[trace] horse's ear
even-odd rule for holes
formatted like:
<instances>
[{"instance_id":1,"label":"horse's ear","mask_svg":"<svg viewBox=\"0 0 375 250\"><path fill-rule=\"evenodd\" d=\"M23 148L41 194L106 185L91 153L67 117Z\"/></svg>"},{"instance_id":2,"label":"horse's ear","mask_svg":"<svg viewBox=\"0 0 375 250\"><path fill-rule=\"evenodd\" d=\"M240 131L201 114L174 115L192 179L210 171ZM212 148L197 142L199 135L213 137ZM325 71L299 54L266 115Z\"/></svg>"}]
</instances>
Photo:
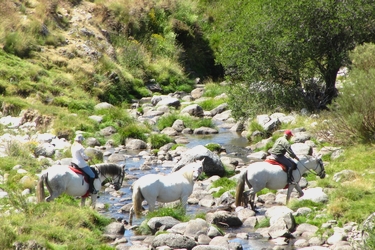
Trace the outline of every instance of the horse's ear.
<instances>
[{"instance_id":1,"label":"horse's ear","mask_svg":"<svg viewBox=\"0 0 375 250\"><path fill-rule=\"evenodd\" d=\"M317 159L321 159L322 155L321 153L316 156Z\"/></svg>"}]
</instances>

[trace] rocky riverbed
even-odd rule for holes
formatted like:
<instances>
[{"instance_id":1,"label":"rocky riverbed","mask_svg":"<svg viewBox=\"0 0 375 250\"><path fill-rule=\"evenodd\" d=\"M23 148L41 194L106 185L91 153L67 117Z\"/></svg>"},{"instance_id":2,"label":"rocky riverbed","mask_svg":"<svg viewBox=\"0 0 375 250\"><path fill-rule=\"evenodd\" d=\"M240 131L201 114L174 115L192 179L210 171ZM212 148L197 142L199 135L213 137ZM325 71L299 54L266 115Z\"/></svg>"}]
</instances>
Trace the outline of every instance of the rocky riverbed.
<instances>
[{"instance_id":1,"label":"rocky riverbed","mask_svg":"<svg viewBox=\"0 0 375 250\"><path fill-rule=\"evenodd\" d=\"M162 146L156 156L152 154L146 142L136 139L128 140L125 145L114 147L110 140L104 145L100 145L95 138L86 138L88 154L102 155L104 161L126 164L126 180L122 189L117 192L107 186L101 195L97 209L103 213L119 220L108 226L105 233L110 245L118 249L264 249L353 249L361 239L358 225L351 222L339 228L336 221L327 221L321 229L306 223L296 225L294 217L300 215L307 215L312 212L311 208L302 208L294 211L285 206L286 190L278 190L276 194L270 193L257 197L257 213L247 208L233 207L234 199L230 193L226 192L219 198L215 198L211 195L217 191L209 185L224 174L224 166L237 174L251 162L263 160L267 153L261 150L272 138L268 138L252 145L247 142L246 123L237 123L231 117L231 112L225 103L210 111L203 110L199 105L204 89L199 88L188 94L174 94L142 99L129 112L140 122L155 124L159 117L182 105L179 113L194 116L211 118L218 125L217 129L203 127L194 130L186 127L181 120L177 120L172 127L159 131L175 139L175 143L186 145L171 150L173 143ZM210 178L195 183L193 194L189 198L189 212L193 214L202 211L206 213L206 219L194 219L183 223L168 217L154 218L147 223L154 235L136 235L135 228L144 219L136 220L134 228L126 224L128 212L131 205L131 183L144 174L152 172L167 174L193 160L205 158L204 171ZM34 141L38 143L35 151L38 157L49 160L53 164L68 164L70 159L58 157L60 152L70 147L70 142L49 133L39 134L23 133L19 131L33 131L36 123L32 121L24 122L24 112L18 117L1 117L0 123L5 124L12 133L7 133L0 137L0 154L6 155L6 143L13 140L24 142ZM294 128L293 149L298 155L317 154L330 154L333 158L341 153L340 148L328 148L317 149L308 128ZM314 126L314 116L308 116L304 113L298 114L275 113L271 115L259 115L256 120L265 130L277 131L281 124L290 124L301 114L313 120L310 126ZM306 194L301 198L323 203L328 199L326 192L313 181L308 182L303 177L300 184ZM214 142L222 145L222 150L212 152L203 146L209 142ZM117 132L109 127L100 131L105 137ZM267 219L271 225L255 229L256 225ZM102 103L96 106L97 109L111 108L110 104ZM18 172L28 177L22 166L15 166ZM314 211L319 217L324 217L325 211ZM142 105L143 113L139 113L136 108ZM100 122L100 117L88 117ZM339 182L339 175L347 174L338 172L336 177ZM29 200L34 203L35 197L30 196ZM229 136L220 137L225 131ZM317 234L318 230L323 230L323 234ZM108 210L104 204L111 204ZM226 98L224 94L216 98ZM297 200L297 193L292 195ZM53 162L52 157L59 159ZM0 194L6 196L5 191ZM167 232L162 234L157 231Z\"/></svg>"}]
</instances>

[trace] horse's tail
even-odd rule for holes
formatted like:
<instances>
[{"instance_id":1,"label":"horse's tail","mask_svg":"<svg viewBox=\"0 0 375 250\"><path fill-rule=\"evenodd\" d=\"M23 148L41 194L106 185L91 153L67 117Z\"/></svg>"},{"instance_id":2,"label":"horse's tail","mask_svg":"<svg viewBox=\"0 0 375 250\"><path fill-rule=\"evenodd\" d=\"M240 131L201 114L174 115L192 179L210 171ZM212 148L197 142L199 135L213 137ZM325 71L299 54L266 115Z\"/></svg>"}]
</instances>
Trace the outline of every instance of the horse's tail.
<instances>
[{"instance_id":1,"label":"horse's tail","mask_svg":"<svg viewBox=\"0 0 375 250\"><path fill-rule=\"evenodd\" d=\"M133 189L132 199L133 203L133 206L134 212L137 218L139 218L141 216L141 212L143 208L142 206L142 202L144 199L139 186L137 185L135 185Z\"/></svg>"},{"instance_id":2,"label":"horse's tail","mask_svg":"<svg viewBox=\"0 0 375 250\"><path fill-rule=\"evenodd\" d=\"M36 190L37 194L37 201L39 202L43 202L45 199L45 194L44 183L45 181L48 177L48 173L44 173L46 174L42 174L39 179Z\"/></svg>"},{"instance_id":3,"label":"horse's tail","mask_svg":"<svg viewBox=\"0 0 375 250\"><path fill-rule=\"evenodd\" d=\"M243 195L245 183L245 179L247 176L247 171L242 171L240 174L237 185L236 189L235 206L241 206Z\"/></svg>"}]
</instances>

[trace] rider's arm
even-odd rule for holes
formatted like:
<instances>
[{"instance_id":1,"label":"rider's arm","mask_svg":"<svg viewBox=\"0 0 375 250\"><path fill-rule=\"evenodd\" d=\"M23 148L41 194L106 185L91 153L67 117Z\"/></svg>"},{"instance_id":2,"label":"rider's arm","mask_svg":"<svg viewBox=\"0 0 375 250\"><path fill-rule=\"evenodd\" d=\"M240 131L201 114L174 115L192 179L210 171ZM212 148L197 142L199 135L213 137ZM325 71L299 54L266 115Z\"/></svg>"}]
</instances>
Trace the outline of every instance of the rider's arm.
<instances>
[{"instance_id":1,"label":"rider's arm","mask_svg":"<svg viewBox=\"0 0 375 250\"><path fill-rule=\"evenodd\" d=\"M290 144L288 142L285 146L286 150L291 157L296 159L299 160L299 159L293 151Z\"/></svg>"},{"instance_id":2,"label":"rider's arm","mask_svg":"<svg viewBox=\"0 0 375 250\"><path fill-rule=\"evenodd\" d=\"M87 161L89 160L89 157L85 154L83 146L80 150L80 153L84 160Z\"/></svg>"}]
</instances>

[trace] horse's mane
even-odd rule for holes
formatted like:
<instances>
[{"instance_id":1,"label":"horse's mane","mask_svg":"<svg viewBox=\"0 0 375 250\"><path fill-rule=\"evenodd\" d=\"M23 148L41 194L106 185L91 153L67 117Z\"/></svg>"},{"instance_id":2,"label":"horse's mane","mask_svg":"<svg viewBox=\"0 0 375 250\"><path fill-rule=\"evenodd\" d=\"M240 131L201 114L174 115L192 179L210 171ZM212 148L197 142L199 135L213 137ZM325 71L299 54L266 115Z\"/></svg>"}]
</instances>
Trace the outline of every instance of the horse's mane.
<instances>
[{"instance_id":1,"label":"horse's mane","mask_svg":"<svg viewBox=\"0 0 375 250\"><path fill-rule=\"evenodd\" d=\"M94 165L100 172L101 174L106 175L112 175L110 176L121 175L122 173L122 168L116 164L112 163L103 163Z\"/></svg>"},{"instance_id":2,"label":"horse's mane","mask_svg":"<svg viewBox=\"0 0 375 250\"><path fill-rule=\"evenodd\" d=\"M174 173L179 173L183 176L190 182L194 181L193 180L194 166L198 163L191 163L187 165L185 165L185 166L181 168L176 172Z\"/></svg>"}]
</instances>

